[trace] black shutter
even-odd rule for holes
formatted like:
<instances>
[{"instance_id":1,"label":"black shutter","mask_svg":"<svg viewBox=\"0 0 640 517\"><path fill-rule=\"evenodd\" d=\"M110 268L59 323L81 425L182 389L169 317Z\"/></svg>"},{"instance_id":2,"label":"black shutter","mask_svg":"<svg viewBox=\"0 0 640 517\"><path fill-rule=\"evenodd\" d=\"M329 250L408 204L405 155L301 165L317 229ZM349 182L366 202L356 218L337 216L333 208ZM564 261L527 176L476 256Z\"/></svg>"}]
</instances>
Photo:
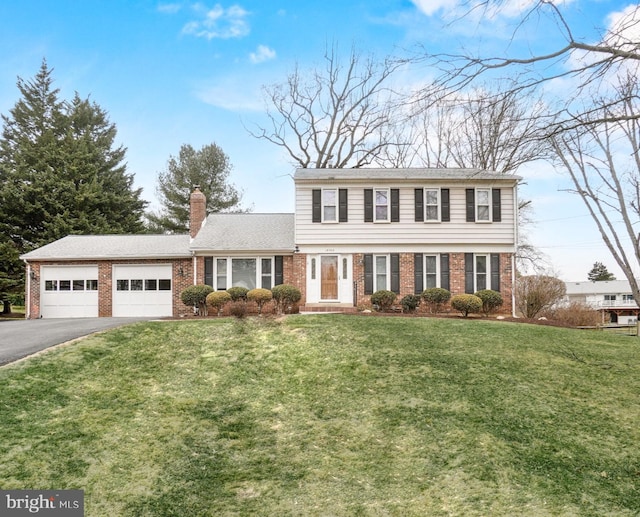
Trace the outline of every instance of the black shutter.
<instances>
[{"instance_id":1,"label":"black shutter","mask_svg":"<svg viewBox=\"0 0 640 517\"><path fill-rule=\"evenodd\" d=\"M284 283L283 272L283 256L275 256L274 265L274 285L280 285Z\"/></svg>"},{"instance_id":2,"label":"black shutter","mask_svg":"<svg viewBox=\"0 0 640 517\"><path fill-rule=\"evenodd\" d=\"M500 254L490 254L491 274L491 289L495 291L500 291Z\"/></svg>"},{"instance_id":3,"label":"black shutter","mask_svg":"<svg viewBox=\"0 0 640 517\"><path fill-rule=\"evenodd\" d=\"M474 294L474 253L465 253L465 294Z\"/></svg>"},{"instance_id":4,"label":"black shutter","mask_svg":"<svg viewBox=\"0 0 640 517\"><path fill-rule=\"evenodd\" d=\"M466 222L475 222L475 191L472 187L471 189L466 189Z\"/></svg>"},{"instance_id":5,"label":"black shutter","mask_svg":"<svg viewBox=\"0 0 640 517\"><path fill-rule=\"evenodd\" d=\"M415 210L415 222L424 222L424 189L415 189L415 204L414 202Z\"/></svg>"},{"instance_id":6,"label":"black shutter","mask_svg":"<svg viewBox=\"0 0 640 517\"><path fill-rule=\"evenodd\" d=\"M450 290L450 273L449 258L449 254L440 254L440 287L447 290Z\"/></svg>"},{"instance_id":7,"label":"black shutter","mask_svg":"<svg viewBox=\"0 0 640 517\"><path fill-rule=\"evenodd\" d=\"M399 203L399 189L391 189L390 193L391 195L391 222L400 222Z\"/></svg>"},{"instance_id":8,"label":"black shutter","mask_svg":"<svg viewBox=\"0 0 640 517\"><path fill-rule=\"evenodd\" d=\"M348 222L348 189L339 189L339 222Z\"/></svg>"},{"instance_id":9,"label":"black shutter","mask_svg":"<svg viewBox=\"0 0 640 517\"><path fill-rule=\"evenodd\" d=\"M320 189L312 189L312 223L321 223L321 215L322 207L321 202L322 194Z\"/></svg>"},{"instance_id":10,"label":"black shutter","mask_svg":"<svg viewBox=\"0 0 640 517\"><path fill-rule=\"evenodd\" d=\"M414 294L419 295L423 292L424 288L423 272L424 266L423 254L416 253L414 256Z\"/></svg>"},{"instance_id":11,"label":"black shutter","mask_svg":"<svg viewBox=\"0 0 640 517\"><path fill-rule=\"evenodd\" d=\"M440 190L441 196L441 222L450 222L450 192L448 188L444 189L444 188Z\"/></svg>"},{"instance_id":12,"label":"black shutter","mask_svg":"<svg viewBox=\"0 0 640 517\"><path fill-rule=\"evenodd\" d=\"M401 293L400 292L400 258L399 254L390 254L390 267L391 273L390 286L390 290L397 294Z\"/></svg>"},{"instance_id":13,"label":"black shutter","mask_svg":"<svg viewBox=\"0 0 640 517\"><path fill-rule=\"evenodd\" d=\"M364 294L367 295L373 294L373 255L369 254L364 254Z\"/></svg>"},{"instance_id":14,"label":"black shutter","mask_svg":"<svg viewBox=\"0 0 640 517\"><path fill-rule=\"evenodd\" d=\"M364 189L364 222L373 222L373 189Z\"/></svg>"},{"instance_id":15,"label":"black shutter","mask_svg":"<svg viewBox=\"0 0 640 517\"><path fill-rule=\"evenodd\" d=\"M501 222L501 190L495 187L492 191L492 218L493 222Z\"/></svg>"},{"instance_id":16,"label":"black shutter","mask_svg":"<svg viewBox=\"0 0 640 517\"><path fill-rule=\"evenodd\" d=\"M205 257L204 262L204 283L209 286L214 287L213 280L213 257Z\"/></svg>"}]
</instances>

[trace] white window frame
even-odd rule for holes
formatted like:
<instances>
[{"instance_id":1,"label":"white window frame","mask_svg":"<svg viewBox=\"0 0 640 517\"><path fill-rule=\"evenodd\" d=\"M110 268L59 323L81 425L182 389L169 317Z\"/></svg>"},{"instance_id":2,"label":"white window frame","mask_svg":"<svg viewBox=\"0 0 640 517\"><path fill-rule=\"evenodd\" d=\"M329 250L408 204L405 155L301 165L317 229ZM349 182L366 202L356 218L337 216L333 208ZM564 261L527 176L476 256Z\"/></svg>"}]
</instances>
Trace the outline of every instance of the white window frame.
<instances>
[{"instance_id":1,"label":"white window frame","mask_svg":"<svg viewBox=\"0 0 640 517\"><path fill-rule=\"evenodd\" d=\"M390 190L389 188L373 188L373 219L374 223L386 223L390 222L391 203ZM387 203L383 205L377 203L377 194L380 192L384 192L386 196ZM386 206L386 218L378 218L378 212L377 210L378 206Z\"/></svg>"},{"instance_id":2,"label":"white window frame","mask_svg":"<svg viewBox=\"0 0 640 517\"><path fill-rule=\"evenodd\" d=\"M474 254L473 262L474 268L474 292L476 292L485 289L491 289L491 258L490 254ZM480 274L478 271L478 258L485 258L485 286L480 288L478 280Z\"/></svg>"},{"instance_id":3,"label":"white window frame","mask_svg":"<svg viewBox=\"0 0 640 517\"><path fill-rule=\"evenodd\" d=\"M432 287L440 287L441 285L440 281L441 279L440 254L423 254L423 285L425 289ZM435 259L436 270L435 273L435 286L429 286L427 280L427 257L434 257Z\"/></svg>"},{"instance_id":4,"label":"white window frame","mask_svg":"<svg viewBox=\"0 0 640 517\"><path fill-rule=\"evenodd\" d=\"M424 188L424 222L441 222L441 188ZM436 192L436 205L428 204L428 192ZM428 218L428 209L426 208L436 206L436 218Z\"/></svg>"},{"instance_id":5,"label":"white window frame","mask_svg":"<svg viewBox=\"0 0 640 517\"><path fill-rule=\"evenodd\" d=\"M476 188L475 195L475 218L476 222L483 223L488 223L492 222L492 193L491 188ZM482 205L479 201L481 191L482 192L486 192L487 196L487 203ZM487 213L487 218L480 218L480 210L482 207L486 207Z\"/></svg>"},{"instance_id":6,"label":"white window frame","mask_svg":"<svg viewBox=\"0 0 640 517\"><path fill-rule=\"evenodd\" d=\"M338 212L339 208L338 189L337 188L333 189L322 189L322 222L327 223L338 223ZM332 207L333 207L334 211L334 218L330 219L326 217L326 209ZM333 193L334 199L332 204L328 202L327 197L327 193Z\"/></svg>"},{"instance_id":7,"label":"white window frame","mask_svg":"<svg viewBox=\"0 0 640 517\"><path fill-rule=\"evenodd\" d=\"M373 270L373 292L383 289L390 290L391 273L390 268L390 255L386 254L381 254L375 255L374 253L373 258L373 262L372 266ZM385 258L385 286L383 287L378 286L378 275L377 266L378 258Z\"/></svg>"},{"instance_id":8,"label":"white window frame","mask_svg":"<svg viewBox=\"0 0 640 517\"><path fill-rule=\"evenodd\" d=\"M270 283L272 287L275 285L275 256L260 256L256 257L252 256L246 257L233 257L213 257L213 283L215 283L214 289L222 291L233 287L233 259L248 260L254 260L256 263L256 273L255 284L256 288L261 288L263 279L262 268L262 260L270 260ZM226 267L226 272L222 275L218 274L219 261L225 261ZM218 278L225 278L225 289L218 289Z\"/></svg>"}]
</instances>

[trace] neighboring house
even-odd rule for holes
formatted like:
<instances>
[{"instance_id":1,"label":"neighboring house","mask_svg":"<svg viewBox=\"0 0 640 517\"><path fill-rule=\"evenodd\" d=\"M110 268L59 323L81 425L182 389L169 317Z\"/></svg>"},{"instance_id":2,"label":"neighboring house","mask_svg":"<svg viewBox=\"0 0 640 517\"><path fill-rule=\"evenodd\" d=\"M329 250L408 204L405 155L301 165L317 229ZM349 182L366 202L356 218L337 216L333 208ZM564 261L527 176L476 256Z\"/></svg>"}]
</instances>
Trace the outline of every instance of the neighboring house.
<instances>
[{"instance_id":1,"label":"neighboring house","mask_svg":"<svg viewBox=\"0 0 640 517\"><path fill-rule=\"evenodd\" d=\"M517 176L466 169L298 169L295 174L295 214L206 214L206 199L197 188L191 195L190 235L127 235L69 236L21 256L27 264L27 317L121 316L178 316L190 313L180 300L180 292L189 285L204 283L219 291L237 285L269 288L282 283L294 284L301 290L303 308L344 309L368 304L371 293L381 289L396 291L400 297L438 286L457 294L491 288L503 293L505 312L512 312L517 234Z\"/></svg>"},{"instance_id":2,"label":"neighboring house","mask_svg":"<svg viewBox=\"0 0 640 517\"><path fill-rule=\"evenodd\" d=\"M600 281L566 282L566 294L565 298L568 303L577 302L586 304L601 312L603 324L608 322L624 325L637 323L640 310L634 298L628 280L613 280L611 281Z\"/></svg>"}]
</instances>

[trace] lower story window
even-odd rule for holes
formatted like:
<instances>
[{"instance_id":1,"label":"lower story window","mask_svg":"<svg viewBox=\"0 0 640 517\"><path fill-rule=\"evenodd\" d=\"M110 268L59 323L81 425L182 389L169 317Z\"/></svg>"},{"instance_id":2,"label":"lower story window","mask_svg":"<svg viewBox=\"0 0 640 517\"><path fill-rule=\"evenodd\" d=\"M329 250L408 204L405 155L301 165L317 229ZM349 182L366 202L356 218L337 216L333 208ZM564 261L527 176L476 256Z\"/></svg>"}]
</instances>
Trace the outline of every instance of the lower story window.
<instances>
[{"instance_id":1,"label":"lower story window","mask_svg":"<svg viewBox=\"0 0 640 517\"><path fill-rule=\"evenodd\" d=\"M489 256L485 255L475 255L475 290L478 291L487 289L488 282L489 262Z\"/></svg>"},{"instance_id":2,"label":"lower story window","mask_svg":"<svg viewBox=\"0 0 640 517\"><path fill-rule=\"evenodd\" d=\"M374 286L374 292L380 290L388 290L388 279L389 275L388 270L388 256L374 256L375 265Z\"/></svg>"},{"instance_id":3,"label":"lower story window","mask_svg":"<svg viewBox=\"0 0 640 517\"><path fill-rule=\"evenodd\" d=\"M231 287L243 287L250 290L259 287L270 289L274 284L274 271L273 258L216 258L214 262L215 266L215 271L214 273L216 290L225 290Z\"/></svg>"}]
</instances>

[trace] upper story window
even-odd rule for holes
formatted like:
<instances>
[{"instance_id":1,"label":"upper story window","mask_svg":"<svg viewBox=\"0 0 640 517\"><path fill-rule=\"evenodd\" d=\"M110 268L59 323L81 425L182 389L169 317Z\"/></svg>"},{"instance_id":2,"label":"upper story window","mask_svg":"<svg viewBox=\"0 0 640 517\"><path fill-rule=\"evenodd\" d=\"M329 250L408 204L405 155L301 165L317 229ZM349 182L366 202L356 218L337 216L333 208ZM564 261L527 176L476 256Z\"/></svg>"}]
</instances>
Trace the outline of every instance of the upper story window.
<instances>
[{"instance_id":1,"label":"upper story window","mask_svg":"<svg viewBox=\"0 0 640 517\"><path fill-rule=\"evenodd\" d=\"M476 221L481 222L490 222L491 218L490 206L491 202L491 189L476 189Z\"/></svg>"},{"instance_id":2,"label":"upper story window","mask_svg":"<svg viewBox=\"0 0 640 517\"><path fill-rule=\"evenodd\" d=\"M497 188L468 188L466 191L466 222L499 222L502 220L501 189Z\"/></svg>"},{"instance_id":3,"label":"upper story window","mask_svg":"<svg viewBox=\"0 0 640 517\"><path fill-rule=\"evenodd\" d=\"M390 202L389 189L375 189L374 194L374 200L375 204L374 209L374 222L389 222L389 211L390 207L389 204Z\"/></svg>"},{"instance_id":4,"label":"upper story window","mask_svg":"<svg viewBox=\"0 0 640 517\"><path fill-rule=\"evenodd\" d=\"M336 188L331 189L312 189L312 223L326 223L348 222L348 189Z\"/></svg>"},{"instance_id":5,"label":"upper story window","mask_svg":"<svg viewBox=\"0 0 640 517\"><path fill-rule=\"evenodd\" d=\"M425 189L425 221L432 221L436 222L440 220L440 189Z\"/></svg>"},{"instance_id":6,"label":"upper story window","mask_svg":"<svg viewBox=\"0 0 640 517\"><path fill-rule=\"evenodd\" d=\"M337 189L326 189L322 191L322 222L337 222Z\"/></svg>"}]
</instances>

